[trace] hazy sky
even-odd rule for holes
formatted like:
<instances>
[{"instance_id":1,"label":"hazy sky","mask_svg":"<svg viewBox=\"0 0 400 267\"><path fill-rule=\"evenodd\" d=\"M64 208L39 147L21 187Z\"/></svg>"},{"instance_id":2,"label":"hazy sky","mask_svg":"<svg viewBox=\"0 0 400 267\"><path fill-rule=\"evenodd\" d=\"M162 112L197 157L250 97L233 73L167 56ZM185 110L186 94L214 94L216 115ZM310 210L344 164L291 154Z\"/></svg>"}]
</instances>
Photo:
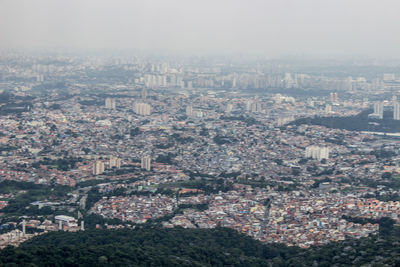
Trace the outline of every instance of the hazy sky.
<instances>
[{"instance_id":1,"label":"hazy sky","mask_svg":"<svg viewBox=\"0 0 400 267\"><path fill-rule=\"evenodd\" d=\"M376 57L383 56L400 58L400 0L394 0L166 0L0 0L0 47L5 48L52 48L57 47L95 49L101 48L116 49L138 49L150 51L165 51L189 53L227 53L258 54L272 57L286 55L312 55L317 56L350 55Z\"/></svg>"}]
</instances>

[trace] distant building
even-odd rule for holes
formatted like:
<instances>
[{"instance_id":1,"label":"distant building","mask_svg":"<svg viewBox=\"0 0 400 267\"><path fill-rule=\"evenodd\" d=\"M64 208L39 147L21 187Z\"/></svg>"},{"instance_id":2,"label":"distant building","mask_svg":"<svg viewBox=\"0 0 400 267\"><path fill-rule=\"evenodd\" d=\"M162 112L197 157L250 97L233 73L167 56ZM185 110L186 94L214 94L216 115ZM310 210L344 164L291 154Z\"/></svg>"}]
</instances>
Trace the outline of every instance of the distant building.
<instances>
[{"instance_id":1,"label":"distant building","mask_svg":"<svg viewBox=\"0 0 400 267\"><path fill-rule=\"evenodd\" d=\"M332 105L330 104L326 104L325 107L325 113L329 114L332 113Z\"/></svg>"},{"instance_id":2,"label":"distant building","mask_svg":"<svg viewBox=\"0 0 400 267\"><path fill-rule=\"evenodd\" d=\"M377 118L379 119L383 119L383 102L377 102L375 103L374 104L374 113L369 115L369 117Z\"/></svg>"},{"instance_id":3,"label":"distant building","mask_svg":"<svg viewBox=\"0 0 400 267\"><path fill-rule=\"evenodd\" d=\"M104 163L100 160L96 160L93 166L93 175L98 175L104 172Z\"/></svg>"},{"instance_id":4,"label":"distant building","mask_svg":"<svg viewBox=\"0 0 400 267\"><path fill-rule=\"evenodd\" d=\"M61 229L59 230L62 230L62 227L65 225L69 227L76 227L78 226L78 222L74 217L63 215L57 215L59 216L55 216L55 222L58 223Z\"/></svg>"},{"instance_id":5,"label":"distant building","mask_svg":"<svg viewBox=\"0 0 400 267\"><path fill-rule=\"evenodd\" d=\"M393 119L396 120L400 120L400 103L396 101L395 101L393 105Z\"/></svg>"},{"instance_id":6,"label":"distant building","mask_svg":"<svg viewBox=\"0 0 400 267\"><path fill-rule=\"evenodd\" d=\"M112 168L114 167L119 168L121 167L121 159L117 158L118 157L111 156L109 160L109 167Z\"/></svg>"},{"instance_id":7,"label":"distant building","mask_svg":"<svg viewBox=\"0 0 400 267\"><path fill-rule=\"evenodd\" d=\"M145 156L141 158L141 167L142 169L146 169L148 172L151 168L151 160L150 156Z\"/></svg>"},{"instance_id":8,"label":"distant building","mask_svg":"<svg viewBox=\"0 0 400 267\"><path fill-rule=\"evenodd\" d=\"M105 101L105 108L108 109L116 109L116 102L115 98L106 98Z\"/></svg>"},{"instance_id":9,"label":"distant building","mask_svg":"<svg viewBox=\"0 0 400 267\"><path fill-rule=\"evenodd\" d=\"M383 74L383 80L386 81L391 81L395 80L395 74L391 73L387 73Z\"/></svg>"},{"instance_id":10,"label":"distant building","mask_svg":"<svg viewBox=\"0 0 400 267\"><path fill-rule=\"evenodd\" d=\"M225 112L228 114L230 114L233 109L233 104L229 104L231 103L227 104Z\"/></svg>"},{"instance_id":11,"label":"distant building","mask_svg":"<svg viewBox=\"0 0 400 267\"><path fill-rule=\"evenodd\" d=\"M328 159L329 159L329 149L328 147L310 146L306 148L305 153L305 157L308 158L312 158L317 160Z\"/></svg>"},{"instance_id":12,"label":"distant building","mask_svg":"<svg viewBox=\"0 0 400 267\"><path fill-rule=\"evenodd\" d=\"M151 108L149 104L145 103L136 103L135 108L135 113L139 115L150 115L151 113Z\"/></svg>"},{"instance_id":13,"label":"distant building","mask_svg":"<svg viewBox=\"0 0 400 267\"><path fill-rule=\"evenodd\" d=\"M191 105L187 105L189 106L186 106L186 115L189 117L193 116L193 107Z\"/></svg>"}]
</instances>

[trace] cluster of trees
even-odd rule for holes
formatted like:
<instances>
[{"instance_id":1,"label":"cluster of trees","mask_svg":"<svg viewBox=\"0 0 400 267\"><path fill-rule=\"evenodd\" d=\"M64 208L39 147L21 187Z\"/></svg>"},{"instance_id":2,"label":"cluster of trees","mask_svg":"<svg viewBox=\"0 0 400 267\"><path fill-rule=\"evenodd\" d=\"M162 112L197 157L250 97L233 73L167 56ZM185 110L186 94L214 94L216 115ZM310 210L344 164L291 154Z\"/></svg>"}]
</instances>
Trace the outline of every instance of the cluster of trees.
<instances>
[{"instance_id":1,"label":"cluster of trees","mask_svg":"<svg viewBox=\"0 0 400 267\"><path fill-rule=\"evenodd\" d=\"M175 164L173 162L173 161L176 156L176 155L170 152L168 154L164 154L158 155L158 156L155 161L159 163L163 163L171 165Z\"/></svg>"},{"instance_id":2,"label":"cluster of trees","mask_svg":"<svg viewBox=\"0 0 400 267\"><path fill-rule=\"evenodd\" d=\"M112 180L106 179L102 179L98 180L96 179L92 179L94 180L89 180L80 182L76 184L76 187L79 188L91 186L94 186L98 184L107 183L111 181Z\"/></svg>"},{"instance_id":3,"label":"cluster of trees","mask_svg":"<svg viewBox=\"0 0 400 267\"><path fill-rule=\"evenodd\" d=\"M391 176L390 179L385 180L383 181L379 181L371 179L363 179L361 182L367 186L369 187L376 188L377 188L378 185L385 186L394 190L399 190L400 188L400 178L393 176Z\"/></svg>"},{"instance_id":4,"label":"cluster of trees","mask_svg":"<svg viewBox=\"0 0 400 267\"><path fill-rule=\"evenodd\" d=\"M371 266L398 266L400 262L400 228L394 225L394 221L388 218L379 219L380 231L377 235L359 239L348 239L344 241L333 242L323 246L302 249L295 247L288 247L281 244L264 244L249 237L230 229L218 227L214 229L185 229L178 227L171 229L162 228L156 224L137 225L135 229L105 230L90 230L72 233L66 232L53 232L36 237L24 243L18 248L8 247L0 251L0 266L127 266L334 266L359 266L367 264ZM354 218L347 219L363 223Z\"/></svg>"},{"instance_id":5,"label":"cluster of trees","mask_svg":"<svg viewBox=\"0 0 400 267\"><path fill-rule=\"evenodd\" d=\"M174 188L187 188L198 189L204 191L204 194L210 195L209 194L217 193L220 191L225 192L229 191L233 189L233 184L232 182L222 178L216 178L218 179L208 180L204 179L198 180L192 180L175 183L167 185L167 187Z\"/></svg>"},{"instance_id":6,"label":"cluster of trees","mask_svg":"<svg viewBox=\"0 0 400 267\"><path fill-rule=\"evenodd\" d=\"M193 209L201 211L204 211L208 209L209 205L206 203L202 204L181 204L177 207L180 209Z\"/></svg>"},{"instance_id":7,"label":"cluster of trees","mask_svg":"<svg viewBox=\"0 0 400 267\"><path fill-rule=\"evenodd\" d=\"M227 136L216 135L213 139L214 142L219 145L228 144L233 143L237 141L235 138L225 137Z\"/></svg>"},{"instance_id":8,"label":"cluster of trees","mask_svg":"<svg viewBox=\"0 0 400 267\"><path fill-rule=\"evenodd\" d=\"M4 151L8 152L9 151L16 150L17 148L18 147L11 146L7 144L5 145L1 144L0 147L0 153Z\"/></svg>"},{"instance_id":9,"label":"cluster of trees","mask_svg":"<svg viewBox=\"0 0 400 267\"><path fill-rule=\"evenodd\" d=\"M51 90L63 90L67 88L67 84L65 82L61 81L57 82L48 82L33 86L32 89L32 91L39 91L43 92Z\"/></svg>"},{"instance_id":10,"label":"cluster of trees","mask_svg":"<svg viewBox=\"0 0 400 267\"><path fill-rule=\"evenodd\" d=\"M0 115L17 114L19 114L23 112L27 112L32 109L33 106L31 102L27 101L22 101L24 102L13 102L5 104L1 106L0 107Z\"/></svg>"},{"instance_id":11,"label":"cluster of trees","mask_svg":"<svg viewBox=\"0 0 400 267\"><path fill-rule=\"evenodd\" d=\"M133 127L135 128L131 128L129 133L131 137L141 134L141 132L139 128L140 127Z\"/></svg>"},{"instance_id":12,"label":"cluster of trees","mask_svg":"<svg viewBox=\"0 0 400 267\"><path fill-rule=\"evenodd\" d=\"M39 168L41 164L42 165L53 166L59 170L64 171L68 171L75 168L76 163L79 162L83 161L83 159L79 157L80 158L76 158L68 157L69 158L65 158L55 159L55 160L47 158L43 158L43 160L41 160L32 164L32 167L35 168Z\"/></svg>"},{"instance_id":13,"label":"cluster of trees","mask_svg":"<svg viewBox=\"0 0 400 267\"><path fill-rule=\"evenodd\" d=\"M239 116L220 116L220 119L226 121L240 121L244 122L249 126L256 124L260 124L257 120L252 117L249 117L241 115Z\"/></svg>"},{"instance_id":14,"label":"cluster of trees","mask_svg":"<svg viewBox=\"0 0 400 267\"><path fill-rule=\"evenodd\" d=\"M87 196L88 194L86 201L86 209L90 209L94 204L104 197L118 196L122 196L126 195L127 188L117 188L113 190L106 193L101 193L99 192L99 188L96 186L94 186L88 191Z\"/></svg>"},{"instance_id":15,"label":"cluster of trees","mask_svg":"<svg viewBox=\"0 0 400 267\"><path fill-rule=\"evenodd\" d=\"M5 181L0 183L0 193L4 194L9 193L17 193L17 196L9 201L8 205L0 211L8 215L47 215L55 212L48 207L39 209L35 206L30 206L30 203L41 200L58 200L62 199L66 197L67 193L71 191L71 188L67 186L63 186L59 185L51 187L44 185L27 182ZM19 193L22 189L25 193Z\"/></svg>"},{"instance_id":16,"label":"cluster of trees","mask_svg":"<svg viewBox=\"0 0 400 267\"><path fill-rule=\"evenodd\" d=\"M170 139L173 139L175 142L183 144L192 143L194 140L194 138L190 136L186 137L182 137L180 134L176 133L175 133L170 136Z\"/></svg>"},{"instance_id":17,"label":"cluster of trees","mask_svg":"<svg viewBox=\"0 0 400 267\"><path fill-rule=\"evenodd\" d=\"M62 232L54 232L37 237L24 243L18 248L7 247L0 252L0 265L9 265L13 264L19 266L267 266L268 262L276 257L288 259L291 253L298 252L298 248L289 248L282 250L280 245L266 246L233 230L221 228L209 230L187 229L178 228L172 229L154 228L145 226L134 230L123 229L119 230L94 230L74 233Z\"/></svg>"},{"instance_id":18,"label":"cluster of trees","mask_svg":"<svg viewBox=\"0 0 400 267\"><path fill-rule=\"evenodd\" d=\"M363 131L392 132L400 132L400 122L392 119L392 112L388 110L384 112L384 116L382 120L369 118L368 117L369 114L373 113L373 110L369 109L365 110L354 116L340 117L326 117L304 118L296 120L289 124L296 125L306 124L313 125L319 125L324 126L329 128L333 128L349 130L354 131Z\"/></svg>"},{"instance_id":19,"label":"cluster of trees","mask_svg":"<svg viewBox=\"0 0 400 267\"><path fill-rule=\"evenodd\" d=\"M390 158L397 155L396 154L394 151L393 151L381 149L382 150L379 150L371 151L370 155L374 155L378 158Z\"/></svg>"}]
</instances>

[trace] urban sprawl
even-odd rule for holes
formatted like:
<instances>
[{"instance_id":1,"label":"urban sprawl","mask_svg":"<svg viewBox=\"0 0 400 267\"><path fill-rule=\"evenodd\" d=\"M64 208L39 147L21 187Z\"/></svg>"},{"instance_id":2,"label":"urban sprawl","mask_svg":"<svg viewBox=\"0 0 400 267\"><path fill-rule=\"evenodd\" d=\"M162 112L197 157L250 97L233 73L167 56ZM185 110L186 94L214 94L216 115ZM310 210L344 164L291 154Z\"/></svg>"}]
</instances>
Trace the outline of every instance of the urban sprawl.
<instances>
[{"instance_id":1,"label":"urban sprawl","mask_svg":"<svg viewBox=\"0 0 400 267\"><path fill-rule=\"evenodd\" d=\"M385 63L351 62L346 70L339 71L342 62L319 62L306 64L263 60L148 57L90 57L12 53L0 53L0 181L13 188L16 182L25 182L66 192L37 198L28 202L19 201L31 191L30 187L0 192L0 247L19 244L32 237L48 231L81 231L91 227L104 228L136 227L142 224L157 222L166 227L203 228L229 227L263 242L277 242L306 248L348 238L358 238L378 233L378 218L389 217L400 223L400 134L379 129L385 123L400 124L400 106L396 99L400 89L400 73L378 72ZM351 130L333 125L336 120L354 117L367 111L368 129ZM104 218L92 226L85 220L89 217ZM366 75L354 76L359 68L364 70L373 65ZM328 124L312 123L315 118L323 118ZM363 224L354 222L354 218L370 220ZM17 203L26 203L18 210Z\"/></svg>"}]
</instances>

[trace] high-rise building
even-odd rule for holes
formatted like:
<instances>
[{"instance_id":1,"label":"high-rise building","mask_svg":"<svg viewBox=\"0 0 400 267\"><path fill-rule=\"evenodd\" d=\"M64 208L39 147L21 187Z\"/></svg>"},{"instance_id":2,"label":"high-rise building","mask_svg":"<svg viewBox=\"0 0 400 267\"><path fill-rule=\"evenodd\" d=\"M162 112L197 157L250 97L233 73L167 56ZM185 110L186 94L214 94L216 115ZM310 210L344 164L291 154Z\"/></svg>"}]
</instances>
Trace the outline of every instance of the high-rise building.
<instances>
[{"instance_id":1,"label":"high-rise building","mask_svg":"<svg viewBox=\"0 0 400 267\"><path fill-rule=\"evenodd\" d=\"M151 108L149 104L145 103L136 103L135 108L135 110L136 114L141 115L150 115L151 111Z\"/></svg>"},{"instance_id":2,"label":"high-rise building","mask_svg":"<svg viewBox=\"0 0 400 267\"><path fill-rule=\"evenodd\" d=\"M147 170L148 172L151 168L151 160L150 156L145 156L141 158L141 168Z\"/></svg>"},{"instance_id":3,"label":"high-rise building","mask_svg":"<svg viewBox=\"0 0 400 267\"><path fill-rule=\"evenodd\" d=\"M109 167L112 168L114 167L119 168L121 167L121 159L117 158L118 157L111 156L109 160Z\"/></svg>"},{"instance_id":4,"label":"high-rise building","mask_svg":"<svg viewBox=\"0 0 400 267\"><path fill-rule=\"evenodd\" d=\"M104 163L100 160L96 160L93 166L93 175L98 175L104 172Z\"/></svg>"},{"instance_id":5,"label":"high-rise building","mask_svg":"<svg viewBox=\"0 0 400 267\"><path fill-rule=\"evenodd\" d=\"M186 115L189 117L193 116L193 109L192 105L188 105L187 107L186 105Z\"/></svg>"},{"instance_id":6,"label":"high-rise building","mask_svg":"<svg viewBox=\"0 0 400 267\"><path fill-rule=\"evenodd\" d=\"M383 74L383 80L386 81L390 81L395 80L395 74L391 73L387 73Z\"/></svg>"},{"instance_id":7,"label":"high-rise building","mask_svg":"<svg viewBox=\"0 0 400 267\"><path fill-rule=\"evenodd\" d=\"M400 120L400 103L396 101L395 101L393 105L393 119L396 120Z\"/></svg>"},{"instance_id":8,"label":"high-rise building","mask_svg":"<svg viewBox=\"0 0 400 267\"><path fill-rule=\"evenodd\" d=\"M116 102L115 98L106 98L105 103L105 108L108 109L116 109Z\"/></svg>"},{"instance_id":9,"label":"high-rise building","mask_svg":"<svg viewBox=\"0 0 400 267\"><path fill-rule=\"evenodd\" d=\"M22 230L23 236L26 236L26 222L25 218L22 222Z\"/></svg>"},{"instance_id":10,"label":"high-rise building","mask_svg":"<svg viewBox=\"0 0 400 267\"><path fill-rule=\"evenodd\" d=\"M374 105L374 115L376 115L379 119L383 119L383 102L376 102Z\"/></svg>"},{"instance_id":11,"label":"high-rise building","mask_svg":"<svg viewBox=\"0 0 400 267\"><path fill-rule=\"evenodd\" d=\"M326 104L325 107L325 113L329 113L327 114L332 113L332 105L330 104Z\"/></svg>"},{"instance_id":12,"label":"high-rise building","mask_svg":"<svg viewBox=\"0 0 400 267\"><path fill-rule=\"evenodd\" d=\"M325 159L329 159L329 148L327 147L312 146L308 146L305 151L305 157L307 158L311 158L319 160Z\"/></svg>"},{"instance_id":13,"label":"high-rise building","mask_svg":"<svg viewBox=\"0 0 400 267\"><path fill-rule=\"evenodd\" d=\"M229 103L230 104L227 104L225 112L228 114L230 114L233 109L233 104Z\"/></svg>"}]
</instances>

